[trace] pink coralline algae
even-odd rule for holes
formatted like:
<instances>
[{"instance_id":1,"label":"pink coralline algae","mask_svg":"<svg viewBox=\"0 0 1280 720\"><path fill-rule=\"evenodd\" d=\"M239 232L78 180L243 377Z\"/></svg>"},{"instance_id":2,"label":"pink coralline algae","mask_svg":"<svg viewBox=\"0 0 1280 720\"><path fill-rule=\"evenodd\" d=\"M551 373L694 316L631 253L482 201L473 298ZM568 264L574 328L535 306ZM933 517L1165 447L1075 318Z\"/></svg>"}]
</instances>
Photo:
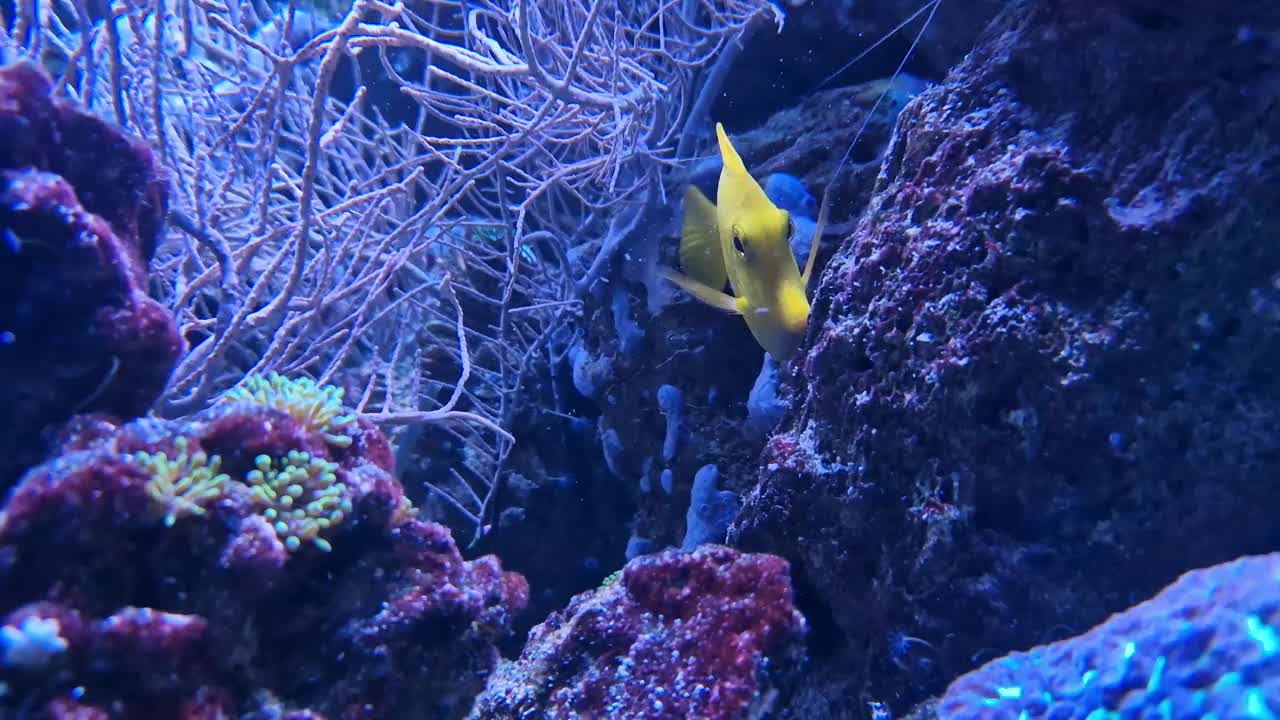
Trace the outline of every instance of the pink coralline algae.
<instances>
[{"instance_id":1,"label":"pink coralline algae","mask_svg":"<svg viewBox=\"0 0 1280 720\"><path fill-rule=\"evenodd\" d=\"M72 422L61 455L25 473L0 515L0 683L7 687L0 714L16 702L54 717L171 718L227 718L254 712L297 718L455 718L463 716L499 658L495 643L509 634L513 618L529 601L525 578L503 570L493 556L464 562L446 527L417 519L395 477L387 440L375 426L344 415L341 441L284 411L248 402L229 402L182 421L139 420L120 425L97 417ZM324 483L323 520L298 542L289 542L298 526L285 495L307 505L307 482ZM264 502L263 465L294 474L274 503Z\"/></svg>"},{"instance_id":2,"label":"pink coralline algae","mask_svg":"<svg viewBox=\"0 0 1280 720\"><path fill-rule=\"evenodd\" d=\"M727 547L707 545L688 555L674 551L634 559L615 582L575 597L567 608L532 630L523 656L496 672L472 712L472 720L497 720L505 718L627 718L631 720L728 720L752 718L783 701L804 658L805 621L793 604L788 563L777 556L740 553Z\"/></svg>"},{"instance_id":3,"label":"pink coralline algae","mask_svg":"<svg viewBox=\"0 0 1280 720\"><path fill-rule=\"evenodd\" d=\"M76 412L102 412L126 419L144 414L160 394L184 346L171 315L146 293L146 266L162 228L167 204L168 184L147 147L104 122L52 98L50 80L31 67L20 65L0 69L0 377L0 426L7 428L0 463L0 488L9 486L25 468L40 460L47 449L42 437Z\"/></svg>"}]
</instances>

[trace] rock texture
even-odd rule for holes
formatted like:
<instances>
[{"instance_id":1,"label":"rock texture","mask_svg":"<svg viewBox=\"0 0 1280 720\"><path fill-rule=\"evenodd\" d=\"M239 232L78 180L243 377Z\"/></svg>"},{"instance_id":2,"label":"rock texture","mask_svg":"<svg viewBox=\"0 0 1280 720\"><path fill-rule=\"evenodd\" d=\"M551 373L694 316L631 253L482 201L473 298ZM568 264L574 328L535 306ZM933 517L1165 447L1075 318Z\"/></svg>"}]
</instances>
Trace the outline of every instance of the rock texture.
<instances>
[{"instance_id":1,"label":"rock texture","mask_svg":"<svg viewBox=\"0 0 1280 720\"><path fill-rule=\"evenodd\" d=\"M780 30L771 25L763 26L748 39L713 110L713 118L723 121L732 132L756 126L777 111L809 103L810 93L888 77L901 61L930 14L928 0L795 0L775 4L786 16ZM906 68L910 73L932 80L941 80L974 46L985 27L1008 0L951 0L940 3ZM861 59L833 77L834 73L862 55ZM876 49L870 47L882 38L887 39Z\"/></svg>"},{"instance_id":2,"label":"rock texture","mask_svg":"<svg viewBox=\"0 0 1280 720\"><path fill-rule=\"evenodd\" d=\"M903 110L863 222L823 273L790 415L766 446L759 486L747 496L731 541L746 549L780 553L794 562L801 607L814 625L821 665L792 717L861 717L874 701L899 712L996 652L1037 644L1091 625L1189 569L1280 546L1274 478L1280 467L1280 384L1273 370L1280 343L1280 125L1275 121L1280 90L1280 6L1260 1L1232 3L1108 0L1096 3L1014 2L945 83L926 92Z\"/></svg>"},{"instance_id":3,"label":"rock texture","mask_svg":"<svg viewBox=\"0 0 1280 720\"><path fill-rule=\"evenodd\" d=\"M725 547L708 545L689 555L671 551L633 560L614 582L575 597L568 607L534 629L520 658L495 674L474 708L472 720L537 717L551 720L585 718L627 718L631 720L744 720L766 716L783 702L803 658L804 620L794 608L786 561L773 556L742 554Z\"/></svg>"},{"instance_id":4,"label":"rock texture","mask_svg":"<svg viewBox=\"0 0 1280 720\"><path fill-rule=\"evenodd\" d=\"M24 707L55 717L140 719L262 717L380 719L462 717L498 660L497 646L529 599L524 577L504 570L492 555L464 561L446 527L417 519L393 473L391 449L378 428L339 412L336 395L318 396L314 384L302 384L297 396L273 406L244 397L223 401L199 416L174 421L138 420L124 425L85 416L72 423L56 458L27 472L0 512L0 687L0 717ZM262 469L282 468L287 458L290 473L272 487ZM292 510L304 511L312 524L294 517Z\"/></svg>"},{"instance_id":5,"label":"rock texture","mask_svg":"<svg viewBox=\"0 0 1280 720\"><path fill-rule=\"evenodd\" d=\"M145 413L161 392L184 346L169 312L147 296L146 267L161 231L167 206L168 183L148 147L103 121L52 98L50 80L31 66L17 65L0 69L0 378L0 426L6 429L0 455L0 489L8 488L24 469L40 460L48 449L46 437L76 412L102 412L128 419Z\"/></svg>"}]
</instances>

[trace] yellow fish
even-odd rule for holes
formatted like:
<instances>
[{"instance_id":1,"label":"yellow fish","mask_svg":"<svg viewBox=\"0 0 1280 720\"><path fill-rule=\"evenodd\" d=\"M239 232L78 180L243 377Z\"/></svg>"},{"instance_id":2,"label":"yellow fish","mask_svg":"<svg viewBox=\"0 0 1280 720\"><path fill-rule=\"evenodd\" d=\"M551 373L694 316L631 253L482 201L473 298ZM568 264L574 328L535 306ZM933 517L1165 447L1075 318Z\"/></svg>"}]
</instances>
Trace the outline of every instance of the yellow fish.
<instances>
[{"instance_id":1,"label":"yellow fish","mask_svg":"<svg viewBox=\"0 0 1280 720\"><path fill-rule=\"evenodd\" d=\"M717 205L692 185L686 191L679 261L686 275L665 269L663 276L709 305L742 315L756 340L775 360L784 361L796 352L806 331L810 309L805 290L812 272L827 211L824 201L814 231L811 249L803 273L799 270L789 242L793 229L789 213L776 207L748 171L727 136L721 124L717 123L716 130L723 166L717 189ZM722 291L727 277L733 291L732 297Z\"/></svg>"}]
</instances>

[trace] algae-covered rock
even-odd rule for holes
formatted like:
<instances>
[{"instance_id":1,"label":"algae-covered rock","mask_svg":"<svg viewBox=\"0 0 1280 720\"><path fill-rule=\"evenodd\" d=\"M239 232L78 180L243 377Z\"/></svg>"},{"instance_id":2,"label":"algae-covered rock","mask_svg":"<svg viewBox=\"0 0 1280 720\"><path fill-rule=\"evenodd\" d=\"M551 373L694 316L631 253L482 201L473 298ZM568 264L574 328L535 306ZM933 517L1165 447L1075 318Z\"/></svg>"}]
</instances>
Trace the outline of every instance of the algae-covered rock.
<instances>
[{"instance_id":1,"label":"algae-covered rock","mask_svg":"<svg viewBox=\"0 0 1280 720\"><path fill-rule=\"evenodd\" d=\"M746 496L731 542L792 559L801 603L832 659L813 684L832 683L795 715L856 717L869 711L832 698L862 697L898 712L985 659L1085 628L1190 569L1280 545L1274 477L1280 469L1280 381L1273 369L1280 345L1280 124L1276 124L1279 6L1263 1L1233 3L1112 1L1095 3L1013 2L946 82L925 92L902 111L867 211L821 276L800 375L785 388L801 400L765 448L759 486Z\"/></svg>"}]
</instances>

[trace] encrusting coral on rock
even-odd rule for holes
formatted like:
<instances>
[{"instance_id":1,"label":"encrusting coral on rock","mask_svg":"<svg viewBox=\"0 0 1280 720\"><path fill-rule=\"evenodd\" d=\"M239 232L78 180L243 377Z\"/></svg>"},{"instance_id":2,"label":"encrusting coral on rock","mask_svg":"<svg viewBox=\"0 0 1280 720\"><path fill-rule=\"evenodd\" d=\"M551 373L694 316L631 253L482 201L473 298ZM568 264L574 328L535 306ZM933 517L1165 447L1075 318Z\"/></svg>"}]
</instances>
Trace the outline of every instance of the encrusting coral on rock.
<instances>
[{"instance_id":1,"label":"encrusting coral on rock","mask_svg":"<svg viewBox=\"0 0 1280 720\"><path fill-rule=\"evenodd\" d=\"M776 556L744 554L723 546L707 545L689 554L669 551L632 560L618 577L596 590L583 593L532 631L522 656L494 674L471 715L471 720L496 720L535 717L551 720L581 718L626 718L630 720L744 720L764 716L780 707L804 662L805 621L793 605L788 563Z\"/></svg>"},{"instance_id":2,"label":"encrusting coral on rock","mask_svg":"<svg viewBox=\"0 0 1280 720\"><path fill-rule=\"evenodd\" d=\"M238 393L203 414L173 422L149 419L123 424L87 416L71 424L58 457L27 472L0 513L0 609L8 650L0 662L0 682L29 703L40 697L55 717L71 691L79 712L111 709L111 717L221 717L271 702L336 718L402 717L409 707L420 717L461 717L497 660L496 646L527 602L528 586L520 575L503 571L493 556L464 562L446 528L415 518L393 473L391 448L378 428L350 417L338 436L329 425L288 410L314 407L334 389L276 378L275 387L295 404L268 403L262 398Z\"/></svg>"}]
</instances>

